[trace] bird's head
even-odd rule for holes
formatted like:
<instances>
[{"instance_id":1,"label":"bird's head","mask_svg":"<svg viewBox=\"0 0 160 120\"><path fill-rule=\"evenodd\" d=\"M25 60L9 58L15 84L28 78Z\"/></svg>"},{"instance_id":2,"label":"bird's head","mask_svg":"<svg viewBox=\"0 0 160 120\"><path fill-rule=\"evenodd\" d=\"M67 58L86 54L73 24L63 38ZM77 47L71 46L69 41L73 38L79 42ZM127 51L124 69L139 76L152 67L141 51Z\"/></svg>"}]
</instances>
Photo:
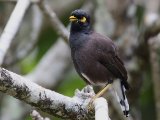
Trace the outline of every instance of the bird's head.
<instances>
[{"instance_id":1,"label":"bird's head","mask_svg":"<svg viewBox=\"0 0 160 120\"><path fill-rule=\"evenodd\" d=\"M72 26L71 25L71 29L78 30L84 30L89 28L90 26L90 18L89 14L84 11L85 10L78 9L76 10L74 10L71 14L69 18L70 21Z\"/></svg>"}]
</instances>

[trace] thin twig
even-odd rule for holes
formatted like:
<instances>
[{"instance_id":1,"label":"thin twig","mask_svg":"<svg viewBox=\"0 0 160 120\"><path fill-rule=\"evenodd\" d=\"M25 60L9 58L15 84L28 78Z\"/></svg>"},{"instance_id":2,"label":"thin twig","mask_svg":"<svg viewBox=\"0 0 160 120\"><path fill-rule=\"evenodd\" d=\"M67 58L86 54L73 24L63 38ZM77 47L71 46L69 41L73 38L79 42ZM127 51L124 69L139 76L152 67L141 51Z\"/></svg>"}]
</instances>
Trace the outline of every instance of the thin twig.
<instances>
[{"instance_id":1,"label":"thin twig","mask_svg":"<svg viewBox=\"0 0 160 120\"><path fill-rule=\"evenodd\" d=\"M61 22L57 16L56 14L47 3L43 0L41 0L41 3L40 1L39 6L44 13L50 20L52 24L53 27L57 32L65 41L66 42L68 42L69 37L69 33L67 29L65 27Z\"/></svg>"}]
</instances>

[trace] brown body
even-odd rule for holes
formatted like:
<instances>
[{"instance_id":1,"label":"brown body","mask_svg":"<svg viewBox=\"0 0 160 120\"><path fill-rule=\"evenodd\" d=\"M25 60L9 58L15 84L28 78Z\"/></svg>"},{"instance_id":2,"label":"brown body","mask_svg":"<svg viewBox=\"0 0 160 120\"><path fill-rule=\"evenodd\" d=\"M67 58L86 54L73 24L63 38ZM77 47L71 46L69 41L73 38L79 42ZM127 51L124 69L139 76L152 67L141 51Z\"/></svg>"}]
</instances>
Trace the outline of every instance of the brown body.
<instances>
[{"instance_id":1,"label":"brown body","mask_svg":"<svg viewBox=\"0 0 160 120\"><path fill-rule=\"evenodd\" d=\"M82 78L88 83L95 85L103 85L113 80L113 78L119 78L125 81L127 80L127 73L122 62L119 58L117 52L116 47L112 41L112 40L97 33L93 32L88 32L90 33L78 33L72 36L75 39L70 41L74 41L73 44L75 43L74 47L72 48L71 46L71 53L73 61L74 64L77 71ZM77 37L79 39L78 35L83 36L81 41L76 42ZM86 75L87 78L91 80L90 81L85 78L82 74ZM74 37L75 35L77 36L75 37Z\"/></svg>"},{"instance_id":2,"label":"brown body","mask_svg":"<svg viewBox=\"0 0 160 120\"><path fill-rule=\"evenodd\" d=\"M85 11L81 10L76 10L71 13L70 19L71 23L71 25L69 42L71 49L71 54L72 58L75 68L78 73L88 84L97 85L107 85L108 83L112 83L114 78L119 78L117 82L118 82L117 88L115 88L116 92L117 92L118 96L117 100L119 101L121 108L124 113L125 116L127 117L129 113L129 106L128 101L125 94L125 89L129 89L129 85L127 81L127 72L122 61L121 60L118 55L116 47L111 39L108 38L102 35L92 31L90 28L90 18L88 14ZM103 94L107 87L105 87L100 93L95 96L95 98L100 95Z\"/></svg>"}]
</instances>

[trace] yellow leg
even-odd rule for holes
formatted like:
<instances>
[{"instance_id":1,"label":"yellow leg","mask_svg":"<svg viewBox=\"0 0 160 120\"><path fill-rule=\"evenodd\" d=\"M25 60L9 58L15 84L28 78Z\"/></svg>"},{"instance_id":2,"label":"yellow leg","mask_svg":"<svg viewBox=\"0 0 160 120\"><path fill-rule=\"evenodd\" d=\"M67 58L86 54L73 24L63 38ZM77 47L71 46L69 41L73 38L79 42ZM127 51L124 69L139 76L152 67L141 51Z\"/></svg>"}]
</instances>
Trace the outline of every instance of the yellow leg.
<instances>
[{"instance_id":1,"label":"yellow leg","mask_svg":"<svg viewBox=\"0 0 160 120\"><path fill-rule=\"evenodd\" d=\"M110 89L108 88L112 85L111 84L107 84L104 88L95 95L92 99L93 102L96 98L97 98L103 95L107 90L108 89Z\"/></svg>"},{"instance_id":2,"label":"yellow leg","mask_svg":"<svg viewBox=\"0 0 160 120\"><path fill-rule=\"evenodd\" d=\"M89 107L90 110L91 106L91 105L95 99L101 96L110 88L111 84L107 84L105 87L94 96L89 103L88 107Z\"/></svg>"}]
</instances>

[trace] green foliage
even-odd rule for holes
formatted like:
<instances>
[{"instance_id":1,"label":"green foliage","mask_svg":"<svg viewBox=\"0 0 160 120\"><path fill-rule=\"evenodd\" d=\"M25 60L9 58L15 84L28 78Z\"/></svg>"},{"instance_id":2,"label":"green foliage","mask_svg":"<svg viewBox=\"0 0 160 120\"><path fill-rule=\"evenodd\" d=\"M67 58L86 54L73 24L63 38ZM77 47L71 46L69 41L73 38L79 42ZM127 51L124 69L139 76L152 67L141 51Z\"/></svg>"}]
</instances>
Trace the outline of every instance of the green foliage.
<instances>
[{"instance_id":1,"label":"green foliage","mask_svg":"<svg viewBox=\"0 0 160 120\"><path fill-rule=\"evenodd\" d=\"M27 74L29 72L36 66L37 62L34 57L35 56L30 55L29 56L24 59L24 60L20 62L21 70L22 74Z\"/></svg>"},{"instance_id":2,"label":"green foliage","mask_svg":"<svg viewBox=\"0 0 160 120\"><path fill-rule=\"evenodd\" d=\"M137 21L137 25L140 26L142 21L143 21L144 10L145 10L143 6L138 5L137 7L136 14Z\"/></svg>"},{"instance_id":3,"label":"green foliage","mask_svg":"<svg viewBox=\"0 0 160 120\"><path fill-rule=\"evenodd\" d=\"M31 116L30 115L26 117L25 120L32 120Z\"/></svg>"},{"instance_id":4,"label":"green foliage","mask_svg":"<svg viewBox=\"0 0 160 120\"><path fill-rule=\"evenodd\" d=\"M74 94L75 89L77 89L77 88L81 90L85 85L85 82L77 75L71 74L73 75L71 75L66 79L64 80L62 84L61 83L57 90L59 92L67 96L73 96Z\"/></svg>"},{"instance_id":5,"label":"green foliage","mask_svg":"<svg viewBox=\"0 0 160 120\"><path fill-rule=\"evenodd\" d=\"M39 39L38 41L37 48L35 48L37 53L34 54L36 55L32 55L33 53L25 58L24 60L20 62L21 67L23 75L24 74L26 74L30 72L38 63L42 57L49 49L54 43L56 41L57 37L58 37L56 33L51 26L47 25L42 29L42 30L38 39Z\"/></svg>"},{"instance_id":6,"label":"green foliage","mask_svg":"<svg viewBox=\"0 0 160 120\"><path fill-rule=\"evenodd\" d=\"M148 70L144 77L144 79L142 89L140 93L141 93L140 96L140 105L142 113L142 119L145 120L155 120L155 108L154 95L152 82L151 79L152 81L151 76L151 72L152 71Z\"/></svg>"},{"instance_id":7,"label":"green foliage","mask_svg":"<svg viewBox=\"0 0 160 120\"><path fill-rule=\"evenodd\" d=\"M41 33L39 37L38 46L38 50L37 59L36 57L37 61L38 62L47 51L52 45L53 45L57 38L58 37L56 33L50 25L46 25L48 26L45 26L43 30L42 29Z\"/></svg>"}]
</instances>

